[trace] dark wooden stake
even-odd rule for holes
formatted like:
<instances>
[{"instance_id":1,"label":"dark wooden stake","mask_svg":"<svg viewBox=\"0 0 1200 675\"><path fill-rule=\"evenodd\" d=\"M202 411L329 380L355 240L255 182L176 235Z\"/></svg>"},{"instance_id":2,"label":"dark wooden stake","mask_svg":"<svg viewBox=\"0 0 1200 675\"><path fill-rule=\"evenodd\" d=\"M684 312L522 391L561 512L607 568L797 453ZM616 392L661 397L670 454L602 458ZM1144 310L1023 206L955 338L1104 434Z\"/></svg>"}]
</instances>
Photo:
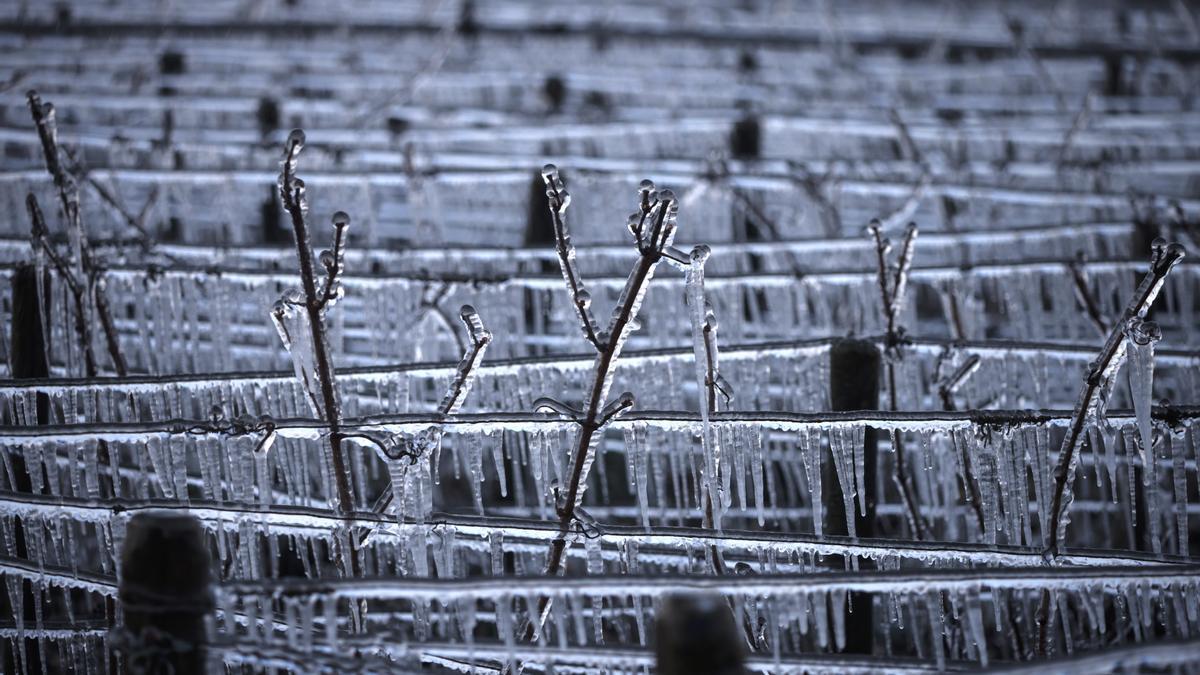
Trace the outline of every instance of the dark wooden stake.
<instances>
[{"instance_id":1,"label":"dark wooden stake","mask_svg":"<svg viewBox=\"0 0 1200 675\"><path fill-rule=\"evenodd\" d=\"M189 514L163 510L139 513L128 522L123 550L119 596L124 612L123 632L127 671L131 673L173 673L177 675L200 675L207 673L205 617L214 609L210 588L210 561L203 531L198 520Z\"/></svg>"},{"instance_id":2,"label":"dark wooden stake","mask_svg":"<svg viewBox=\"0 0 1200 675\"><path fill-rule=\"evenodd\" d=\"M830 356L830 402L832 411L878 410L882 357L876 345L868 341L844 338L832 344ZM844 651L848 653L873 654L874 626L872 612L872 598L870 594L856 592L849 595L849 610L846 616L846 642ZM874 429L867 429L864 435L864 468L865 484L857 487L865 492L866 515L854 512L856 534L859 538L875 536L877 434ZM831 535L847 535L845 503L831 457L823 461L824 506L825 518L824 533ZM834 557L830 560L834 565L845 563Z\"/></svg>"},{"instance_id":3,"label":"dark wooden stake","mask_svg":"<svg viewBox=\"0 0 1200 675\"><path fill-rule=\"evenodd\" d=\"M722 597L715 595L675 595L665 599L656 617L655 643L657 662L656 672L662 675L741 675L745 674L743 645L746 639L739 629L728 604Z\"/></svg>"}]
</instances>

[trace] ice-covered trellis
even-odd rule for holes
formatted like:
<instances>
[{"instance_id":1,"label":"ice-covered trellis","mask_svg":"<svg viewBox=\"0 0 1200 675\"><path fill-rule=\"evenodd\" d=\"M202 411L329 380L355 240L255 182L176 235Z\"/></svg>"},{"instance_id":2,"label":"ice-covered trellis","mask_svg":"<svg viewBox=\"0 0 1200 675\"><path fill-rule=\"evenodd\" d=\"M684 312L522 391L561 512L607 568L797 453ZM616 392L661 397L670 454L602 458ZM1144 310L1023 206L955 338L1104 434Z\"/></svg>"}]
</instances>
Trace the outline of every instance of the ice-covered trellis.
<instances>
[{"instance_id":1,"label":"ice-covered trellis","mask_svg":"<svg viewBox=\"0 0 1200 675\"><path fill-rule=\"evenodd\" d=\"M0 94L0 324L0 672L346 672L679 672L678 651L707 666L767 673L906 673L938 671L1190 672L1200 652L1200 498L1200 265L1196 166L1195 10L1184 3L964 4L949 11L912 0L823 4L606 1L564 8L529 2L169 4L136 1L28 6L1 30Z\"/></svg>"}]
</instances>

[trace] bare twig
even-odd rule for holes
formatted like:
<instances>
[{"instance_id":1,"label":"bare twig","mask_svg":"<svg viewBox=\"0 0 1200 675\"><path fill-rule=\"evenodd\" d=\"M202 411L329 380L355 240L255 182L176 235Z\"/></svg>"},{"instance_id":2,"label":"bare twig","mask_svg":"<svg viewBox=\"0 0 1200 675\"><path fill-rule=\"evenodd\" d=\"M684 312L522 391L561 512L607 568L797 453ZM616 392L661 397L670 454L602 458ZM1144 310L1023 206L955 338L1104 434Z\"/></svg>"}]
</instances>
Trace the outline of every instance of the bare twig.
<instances>
[{"instance_id":1,"label":"bare twig","mask_svg":"<svg viewBox=\"0 0 1200 675\"><path fill-rule=\"evenodd\" d=\"M27 93L29 108L38 133L48 173L53 178L62 211L66 219L70 256L65 260L53 253L45 225L36 201L31 194L27 200L27 207L34 222L33 243L47 252L60 275L68 285L76 299L77 331L85 357L85 365L88 377L94 377L99 372L92 344L91 313L96 312L101 324L114 370L118 376L125 376L127 371L105 293L104 268L95 261L80 215L79 191L77 181L65 167L58 142L54 106L50 103L43 103L35 90ZM79 322L84 323L84 330L78 330Z\"/></svg>"},{"instance_id":2,"label":"bare twig","mask_svg":"<svg viewBox=\"0 0 1200 675\"><path fill-rule=\"evenodd\" d=\"M1057 162L1060 169L1067 163L1069 153L1077 136L1087 125L1090 119L1092 101L1092 97L1090 93L1084 97L1079 111L1074 117L1071 125L1065 134L1059 148Z\"/></svg>"},{"instance_id":3,"label":"bare twig","mask_svg":"<svg viewBox=\"0 0 1200 675\"><path fill-rule=\"evenodd\" d=\"M891 243L883 237L882 226L876 219L868 226L876 246L877 264L877 279L880 292L881 307L886 323L885 342L885 357L890 409L895 411L898 406L896 385L895 362L902 357L901 346L904 331L899 322L912 261L915 242L918 232L915 223L909 223L896 266L889 266L888 259L891 249ZM923 539L926 528L919 512L913 488L906 469L903 446L899 432L893 432L891 436L895 458L893 479L899 490L910 526L916 539Z\"/></svg>"},{"instance_id":4,"label":"bare twig","mask_svg":"<svg viewBox=\"0 0 1200 675\"><path fill-rule=\"evenodd\" d=\"M1069 263L1075 294L1089 320L1101 336L1109 334L1109 328L1097 301L1091 289L1086 270L1086 257L1081 250L1075 260Z\"/></svg>"},{"instance_id":5,"label":"bare twig","mask_svg":"<svg viewBox=\"0 0 1200 675\"><path fill-rule=\"evenodd\" d=\"M1160 238L1155 240L1149 271L1135 291L1120 320L1115 323L1099 355L1091 364L1061 447L1055 473L1048 520L1049 525L1047 557L1059 556L1062 552L1073 494L1071 489L1078 460L1080 447L1086 438L1088 425L1103 419L1105 406L1113 381L1125 358L1127 345L1124 327L1130 319L1144 319L1161 290L1170 271L1185 255L1183 247L1176 243L1169 244ZM1048 647L1051 597L1045 592L1039 611L1039 651L1044 654Z\"/></svg>"},{"instance_id":6,"label":"bare twig","mask_svg":"<svg viewBox=\"0 0 1200 675\"><path fill-rule=\"evenodd\" d=\"M148 251L154 247L154 239L145 226L145 221L159 197L159 185L154 186L142 207L136 215L127 210L117 194L111 190L92 175L85 176L87 183L100 198L107 205L131 228L138 233L138 241L144 251Z\"/></svg>"},{"instance_id":7,"label":"bare twig","mask_svg":"<svg viewBox=\"0 0 1200 675\"><path fill-rule=\"evenodd\" d=\"M668 254L676 231L677 201L670 190L657 191L650 181L643 181L639 188L639 207L628 219L628 227L636 242L639 258L628 278L606 333L602 337L597 331L590 309L590 297L583 288L574 265L575 251L571 245L562 216L571 200L556 167L548 165L542 170L555 231L556 247L565 282L572 297L586 337L598 352L592 374L592 381L581 415L574 418L578 425L571 472L564 499L559 504L559 533L550 546L545 573L550 576L556 576L561 569L569 535L574 525L588 475L602 431L614 415L606 414L608 394L612 384L617 359L628 337L637 327L637 314L649 283L660 261L676 257ZM549 609L549 598L543 597L539 605L538 620L529 626L528 638L535 637ZM626 393L621 395L622 410L633 405L633 395Z\"/></svg>"},{"instance_id":8,"label":"bare twig","mask_svg":"<svg viewBox=\"0 0 1200 675\"><path fill-rule=\"evenodd\" d=\"M1026 39L1024 23L1015 17L1008 17L1007 24L1014 48L1018 54L1029 63L1034 73L1041 82L1043 87L1054 97L1059 111L1066 112L1067 106L1064 94L1039 56Z\"/></svg>"},{"instance_id":9,"label":"bare twig","mask_svg":"<svg viewBox=\"0 0 1200 675\"><path fill-rule=\"evenodd\" d=\"M802 189L807 197L817 205L820 211L821 224L826 237L841 237L842 225L839 208L836 203L836 196L841 187L841 180L834 172L834 164L831 162L824 172L818 175L809 170L804 164L788 160L789 172L794 183Z\"/></svg>"},{"instance_id":10,"label":"bare twig","mask_svg":"<svg viewBox=\"0 0 1200 675\"><path fill-rule=\"evenodd\" d=\"M475 374L492 339L492 333L487 330L475 309L469 305L464 305L460 311L460 318L466 327L471 346L464 350L464 354L448 387L447 391L438 408L438 416L448 417L457 413L469 393L474 381ZM373 512L380 514L390 513L397 497L396 492L400 486L393 485L374 503ZM439 427L426 428L425 433L430 437L436 436L440 437L441 431ZM418 449L415 456L409 458L414 462L422 451Z\"/></svg>"},{"instance_id":11,"label":"bare twig","mask_svg":"<svg viewBox=\"0 0 1200 675\"><path fill-rule=\"evenodd\" d=\"M305 142L304 132L298 129L289 134L278 184L283 207L291 218L300 268L303 296L288 298L277 306L273 315L279 327L291 307L300 307L306 313L311 342L311 354L304 355L293 353L293 358L312 359L315 382L303 382L317 406L316 410L329 428L330 458L335 486L338 512L348 514L355 509L349 469L342 452L341 413L325 325L325 316L329 295L337 285L342 261L330 255L324 289L318 291L316 273L306 215L308 208L303 181L296 177L297 158ZM349 218L343 211L334 214L335 242L344 241L345 231L349 224ZM339 552L343 568L350 570L347 552ZM281 329L281 334L290 352L292 346ZM319 399L311 387L312 383L319 387ZM326 263L326 256L322 254L322 262Z\"/></svg>"}]
</instances>

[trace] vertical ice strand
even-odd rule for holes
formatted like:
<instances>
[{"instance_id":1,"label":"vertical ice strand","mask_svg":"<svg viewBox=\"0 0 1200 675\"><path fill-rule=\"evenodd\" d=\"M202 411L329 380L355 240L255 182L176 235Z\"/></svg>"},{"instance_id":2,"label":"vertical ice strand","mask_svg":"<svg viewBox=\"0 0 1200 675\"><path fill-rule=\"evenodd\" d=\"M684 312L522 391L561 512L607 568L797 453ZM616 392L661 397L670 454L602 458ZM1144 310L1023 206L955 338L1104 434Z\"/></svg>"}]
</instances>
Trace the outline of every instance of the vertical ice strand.
<instances>
[{"instance_id":1,"label":"vertical ice strand","mask_svg":"<svg viewBox=\"0 0 1200 675\"><path fill-rule=\"evenodd\" d=\"M98 321L102 330L111 366L117 376L126 376L127 368L108 301L104 266L95 256L82 220L78 182L63 162L63 153L59 145L55 108L52 103L42 101L37 91L27 92L28 105L35 123L46 168L53 179L62 212L65 218L69 249L68 256L63 258L52 243L36 197L30 192L26 200L31 223L31 243L39 259L44 254L67 286L74 300L75 327L80 350L83 354L85 374L90 377L97 376L100 367L94 351L94 320Z\"/></svg>"},{"instance_id":2,"label":"vertical ice strand","mask_svg":"<svg viewBox=\"0 0 1200 675\"><path fill-rule=\"evenodd\" d=\"M688 264L685 270L685 294L691 326L695 375L701 421L701 438L704 460L704 470L701 489L701 501L704 512L702 523L705 528L720 531L721 513L727 505L728 494L722 489L722 472L728 473L728 468L723 468L720 435L711 423L710 416L719 410L718 394L727 406L732 396L732 388L719 372L717 337L718 323L712 305L707 300L704 290L704 266L711 253L707 245L697 245L688 256ZM718 574L724 574L725 568L719 547L710 546L713 570ZM675 254L668 257L674 262L683 256Z\"/></svg>"}]
</instances>

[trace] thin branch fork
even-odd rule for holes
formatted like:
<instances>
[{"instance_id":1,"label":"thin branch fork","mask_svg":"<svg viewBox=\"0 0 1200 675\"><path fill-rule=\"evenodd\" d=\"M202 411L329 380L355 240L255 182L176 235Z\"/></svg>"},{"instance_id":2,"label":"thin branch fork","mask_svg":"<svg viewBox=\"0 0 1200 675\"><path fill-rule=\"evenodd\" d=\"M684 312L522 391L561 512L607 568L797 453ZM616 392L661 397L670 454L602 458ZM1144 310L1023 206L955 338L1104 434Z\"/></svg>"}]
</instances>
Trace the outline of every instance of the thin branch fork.
<instances>
[{"instance_id":1,"label":"thin branch fork","mask_svg":"<svg viewBox=\"0 0 1200 675\"><path fill-rule=\"evenodd\" d=\"M1103 347L1095 361L1091 364L1061 447L1058 463L1054 472L1054 483L1048 521L1050 527L1046 554L1051 561L1062 553L1073 495L1069 487L1073 482L1081 447L1087 436L1086 432L1089 422L1103 417L1105 403L1115 377L1127 354L1125 326L1131 319L1143 320L1163 287L1170 270L1183 259L1185 252L1181 244L1168 242L1160 238L1153 242L1150 269L1139 285L1119 321L1114 324ZM1039 611L1039 651L1045 654L1048 646L1051 600L1048 593L1044 593Z\"/></svg>"},{"instance_id":2,"label":"thin branch fork","mask_svg":"<svg viewBox=\"0 0 1200 675\"><path fill-rule=\"evenodd\" d=\"M28 103L39 137L47 170L54 182L61 207L66 220L71 252L70 258L65 260L54 251L39 206L31 193L27 198L27 208L33 221L32 244L46 252L59 274L68 285L76 299L76 331L82 342L87 376L97 376L98 369L95 357L89 316L84 315L94 309L98 315L114 370L118 376L124 377L127 373L126 363L122 355L106 294L103 267L95 263L86 233L81 223L78 186L74 178L64 167L58 142L54 105L41 101L36 91L30 90L27 95Z\"/></svg>"},{"instance_id":3,"label":"thin branch fork","mask_svg":"<svg viewBox=\"0 0 1200 675\"><path fill-rule=\"evenodd\" d=\"M888 259L891 249L891 243L884 238L880 221L874 219L868 226L876 246L878 285L886 325L885 342L885 357L890 409L894 411L898 406L896 386L895 361L901 357L900 344L903 337L903 329L899 324L899 315L902 307L912 263L914 247L919 228L913 223L909 223L895 268L889 268ZM920 540L925 538L926 527L918 508L915 492L908 476L900 432L892 430L891 441L895 455L893 480L899 491L910 527L915 538Z\"/></svg>"},{"instance_id":4,"label":"thin branch fork","mask_svg":"<svg viewBox=\"0 0 1200 675\"><path fill-rule=\"evenodd\" d=\"M447 391L438 408L437 415L444 418L457 414L470 391L477 371L487 349L494 336L485 326L477 311L470 305L464 305L460 311L460 318L465 326L471 345L465 352L448 387ZM397 460L402 455L408 456L410 461L414 463L425 453L425 448L404 442L398 453L389 446L363 434L343 435L344 438L355 437L372 441L390 460ZM394 485L382 494L373 507L373 512L377 514L389 513L397 497L396 492L401 486ZM439 425L432 425L424 431L425 437L435 442L440 439L443 430Z\"/></svg>"},{"instance_id":5,"label":"thin branch fork","mask_svg":"<svg viewBox=\"0 0 1200 675\"><path fill-rule=\"evenodd\" d=\"M1087 317L1101 336L1105 336L1109 334L1110 329L1100 309L1099 304L1091 288L1086 271L1086 257L1081 250L1077 255L1075 260L1068 264L1070 270L1076 297L1082 306Z\"/></svg>"},{"instance_id":6,"label":"thin branch fork","mask_svg":"<svg viewBox=\"0 0 1200 675\"><path fill-rule=\"evenodd\" d=\"M324 320L330 291L337 285L339 271L344 268L344 262L336 257L328 261L325 287L318 292L312 249L306 216L308 208L303 181L296 177L297 159L306 139L303 131L298 129L289 134L278 184L283 208L291 218L300 267L303 297L293 299L289 304L302 304L307 314L311 336L314 365L323 405L319 407L323 421L328 425L332 464L339 512L347 515L355 509L350 481L349 468L343 456L341 440L341 413ZM333 218L336 245L339 241L344 248L345 231L349 223L349 216L339 211ZM327 264L327 259L322 255L322 262Z\"/></svg>"},{"instance_id":7,"label":"thin branch fork","mask_svg":"<svg viewBox=\"0 0 1200 675\"><path fill-rule=\"evenodd\" d=\"M570 479L559 512L559 536L554 539L549 550L545 573L550 576L557 576L562 565L569 535L577 518L577 512L601 429L619 413L633 406L634 400L632 394L622 394L615 410L605 404L613 381L614 367L627 337L638 327L637 314L649 283L659 262L668 256L675 235L678 204L672 191L657 191L651 181L643 180L639 187L639 207L628 219L628 227L635 240L639 256L623 290L606 334L599 336L590 308L591 298L583 288L574 264L575 255L562 216L571 199L555 165L545 165L543 172L555 233L556 247L564 279L571 294L586 337L598 352L589 394L580 416L574 418L578 426ZM530 624L528 636L532 638L544 621L549 607L549 597L541 600L537 625Z\"/></svg>"}]
</instances>

